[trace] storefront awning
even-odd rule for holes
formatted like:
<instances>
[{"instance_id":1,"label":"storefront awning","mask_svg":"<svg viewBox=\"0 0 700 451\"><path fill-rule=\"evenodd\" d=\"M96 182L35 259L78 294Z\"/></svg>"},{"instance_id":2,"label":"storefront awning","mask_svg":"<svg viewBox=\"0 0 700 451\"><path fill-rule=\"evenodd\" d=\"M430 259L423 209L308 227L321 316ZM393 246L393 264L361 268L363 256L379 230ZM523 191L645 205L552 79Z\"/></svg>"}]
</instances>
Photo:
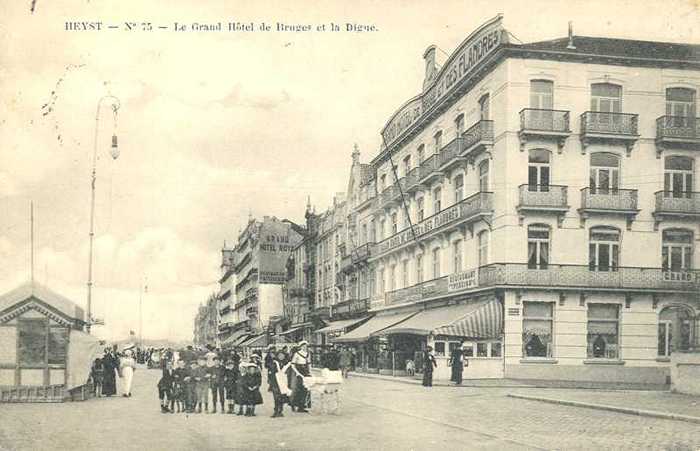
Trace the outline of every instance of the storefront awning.
<instances>
[{"instance_id":1,"label":"storefront awning","mask_svg":"<svg viewBox=\"0 0 700 451\"><path fill-rule=\"evenodd\" d=\"M385 314L377 315L356 329L333 340L333 342L339 343L346 342L360 342L368 340L371 334L375 333L402 322L417 314L417 312L404 313Z\"/></svg>"},{"instance_id":2,"label":"storefront awning","mask_svg":"<svg viewBox=\"0 0 700 451\"><path fill-rule=\"evenodd\" d=\"M230 336L223 341L222 340L221 346L224 347L230 347L234 346L247 338L249 335L247 332L243 331L241 332L235 333Z\"/></svg>"},{"instance_id":3,"label":"storefront awning","mask_svg":"<svg viewBox=\"0 0 700 451\"><path fill-rule=\"evenodd\" d=\"M283 332L276 334L276 336L282 336L294 334L295 332L300 331L304 328L304 326L301 326L297 327L291 328Z\"/></svg>"},{"instance_id":4,"label":"storefront awning","mask_svg":"<svg viewBox=\"0 0 700 451\"><path fill-rule=\"evenodd\" d=\"M473 313L485 304L485 302L478 302L466 304L438 307L420 311L414 316L407 320L372 334L373 335L389 335L396 334L429 335L435 330L452 324Z\"/></svg>"},{"instance_id":5,"label":"storefront awning","mask_svg":"<svg viewBox=\"0 0 700 451\"><path fill-rule=\"evenodd\" d=\"M503 307L497 299L493 299L480 304L472 311L467 313L461 317L456 319L450 324L439 327L434 330L434 334L466 337L473 338L497 338L501 336L503 332Z\"/></svg>"},{"instance_id":6,"label":"storefront awning","mask_svg":"<svg viewBox=\"0 0 700 451\"><path fill-rule=\"evenodd\" d=\"M242 347L267 347L270 343L269 338L267 334L263 334L251 337L239 344Z\"/></svg>"},{"instance_id":7,"label":"storefront awning","mask_svg":"<svg viewBox=\"0 0 700 451\"><path fill-rule=\"evenodd\" d=\"M315 331L315 333L326 333L344 332L348 328L358 323L365 321L369 317L361 317L363 318L358 318L346 320L336 321L331 322L326 326L322 328Z\"/></svg>"}]
</instances>

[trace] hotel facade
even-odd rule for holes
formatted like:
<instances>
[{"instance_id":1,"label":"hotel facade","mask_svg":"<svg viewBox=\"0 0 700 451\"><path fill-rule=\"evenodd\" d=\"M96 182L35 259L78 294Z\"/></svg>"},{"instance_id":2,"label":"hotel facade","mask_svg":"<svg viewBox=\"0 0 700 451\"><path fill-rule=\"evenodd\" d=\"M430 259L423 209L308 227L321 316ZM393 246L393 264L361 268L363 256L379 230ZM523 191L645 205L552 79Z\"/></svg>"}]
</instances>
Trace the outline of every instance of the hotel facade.
<instances>
[{"instance_id":1,"label":"hotel facade","mask_svg":"<svg viewBox=\"0 0 700 451\"><path fill-rule=\"evenodd\" d=\"M700 88L700 46L577 36L526 44L512 43L499 15L472 33L441 66L436 61L436 46L425 50L425 79L420 93L401 106L382 129L383 146L369 165L361 165L355 150L347 199L346 256L338 271L345 282L344 300L365 303L373 318L333 340L358 347L365 370L400 374L407 360L420 360L420 351L430 344L439 356L437 378L450 378L444 361L454 347L465 341L470 365L465 371L465 378L505 378L667 384L671 353L698 347L700 277L697 272L700 196L695 187L700 145L700 122L696 119L697 93Z\"/></svg>"}]
</instances>

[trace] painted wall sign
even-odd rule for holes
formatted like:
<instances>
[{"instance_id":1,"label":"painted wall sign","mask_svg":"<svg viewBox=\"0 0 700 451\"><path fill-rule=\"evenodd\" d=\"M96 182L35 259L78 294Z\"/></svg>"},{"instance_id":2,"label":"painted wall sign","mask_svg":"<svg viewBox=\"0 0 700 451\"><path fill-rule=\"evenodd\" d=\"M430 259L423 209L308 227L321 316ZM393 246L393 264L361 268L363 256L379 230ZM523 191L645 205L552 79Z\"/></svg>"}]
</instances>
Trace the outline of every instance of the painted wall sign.
<instances>
[{"instance_id":1,"label":"painted wall sign","mask_svg":"<svg viewBox=\"0 0 700 451\"><path fill-rule=\"evenodd\" d=\"M452 274L448 276L448 292L452 291L456 291L475 288L478 287L478 269L470 269L472 270L463 271L458 273Z\"/></svg>"}]
</instances>

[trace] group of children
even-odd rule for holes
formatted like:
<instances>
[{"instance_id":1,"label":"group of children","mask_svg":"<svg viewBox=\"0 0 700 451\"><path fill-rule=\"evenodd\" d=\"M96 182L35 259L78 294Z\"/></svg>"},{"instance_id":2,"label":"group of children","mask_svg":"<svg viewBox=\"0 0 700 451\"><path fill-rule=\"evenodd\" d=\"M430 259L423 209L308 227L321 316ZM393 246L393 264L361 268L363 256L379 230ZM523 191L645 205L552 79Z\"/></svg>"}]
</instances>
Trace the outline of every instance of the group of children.
<instances>
[{"instance_id":1,"label":"group of children","mask_svg":"<svg viewBox=\"0 0 700 451\"><path fill-rule=\"evenodd\" d=\"M158 383L158 391L162 413L209 413L209 395L211 391L212 408L211 413L217 413L217 404L219 404L221 413L235 414L235 405L239 405L237 415L255 416L255 407L263 403L260 387L262 383L260 368L256 363L240 363L234 360L226 360L223 365L219 356L207 354L198 357L189 362L183 360L165 361L162 376ZM224 409L227 403L228 410Z\"/></svg>"}]
</instances>

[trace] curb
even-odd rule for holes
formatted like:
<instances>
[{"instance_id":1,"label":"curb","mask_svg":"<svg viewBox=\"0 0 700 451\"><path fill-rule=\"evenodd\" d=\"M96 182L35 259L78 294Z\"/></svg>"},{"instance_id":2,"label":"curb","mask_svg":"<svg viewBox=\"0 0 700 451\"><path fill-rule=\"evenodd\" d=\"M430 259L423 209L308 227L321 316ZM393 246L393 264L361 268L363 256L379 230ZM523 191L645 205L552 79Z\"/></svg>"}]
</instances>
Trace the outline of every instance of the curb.
<instances>
[{"instance_id":1,"label":"curb","mask_svg":"<svg viewBox=\"0 0 700 451\"><path fill-rule=\"evenodd\" d=\"M458 386L446 383L433 383L433 387L469 388L489 388L487 389L496 388L543 388L532 385L509 384L493 385L487 385L471 384L465 379L462 384ZM412 385L422 385L421 380L409 379L398 377L392 378L363 373L353 373L348 374L350 378L356 377L390 382L394 382Z\"/></svg>"},{"instance_id":2,"label":"curb","mask_svg":"<svg viewBox=\"0 0 700 451\"><path fill-rule=\"evenodd\" d=\"M574 401L563 400L541 397L508 393L507 397L526 400L576 407L620 413L645 417L681 421L698 424L700 424L700 417L664 412L630 408Z\"/></svg>"}]
</instances>

